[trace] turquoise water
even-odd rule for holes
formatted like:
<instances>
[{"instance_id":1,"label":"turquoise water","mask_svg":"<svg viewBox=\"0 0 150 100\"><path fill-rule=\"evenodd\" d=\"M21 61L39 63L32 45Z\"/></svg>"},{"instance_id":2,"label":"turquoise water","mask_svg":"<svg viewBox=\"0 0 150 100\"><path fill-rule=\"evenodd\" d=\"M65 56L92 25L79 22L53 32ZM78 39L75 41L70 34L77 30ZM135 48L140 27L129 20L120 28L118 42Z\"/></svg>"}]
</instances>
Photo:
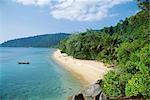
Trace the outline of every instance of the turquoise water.
<instances>
[{"instance_id":1,"label":"turquoise water","mask_svg":"<svg viewBox=\"0 0 150 100\"><path fill-rule=\"evenodd\" d=\"M55 62L52 58L52 54L55 50L56 49L40 48L0 48L0 99L5 100L66 100L68 96L69 96L79 91L81 87L81 85L77 79ZM20 61L24 61L25 60L30 62L30 64L28 65L20 65L16 62Z\"/></svg>"}]
</instances>

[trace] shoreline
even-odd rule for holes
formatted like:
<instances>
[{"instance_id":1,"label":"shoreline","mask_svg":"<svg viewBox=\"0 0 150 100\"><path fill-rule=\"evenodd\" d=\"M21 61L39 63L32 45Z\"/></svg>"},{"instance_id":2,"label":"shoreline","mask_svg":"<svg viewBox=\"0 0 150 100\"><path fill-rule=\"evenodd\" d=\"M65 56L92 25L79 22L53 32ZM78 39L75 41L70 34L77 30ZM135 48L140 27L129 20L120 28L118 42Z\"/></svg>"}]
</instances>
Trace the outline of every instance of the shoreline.
<instances>
[{"instance_id":1,"label":"shoreline","mask_svg":"<svg viewBox=\"0 0 150 100\"><path fill-rule=\"evenodd\" d=\"M96 82L97 80L102 79L105 74L110 70L112 70L112 68L108 68L103 64L105 63L89 60L84 60L76 59L70 56L68 56L64 53L61 53L60 50L58 50L54 52L52 56L52 57L57 63L61 65L73 75L85 86L87 86Z\"/></svg>"}]
</instances>

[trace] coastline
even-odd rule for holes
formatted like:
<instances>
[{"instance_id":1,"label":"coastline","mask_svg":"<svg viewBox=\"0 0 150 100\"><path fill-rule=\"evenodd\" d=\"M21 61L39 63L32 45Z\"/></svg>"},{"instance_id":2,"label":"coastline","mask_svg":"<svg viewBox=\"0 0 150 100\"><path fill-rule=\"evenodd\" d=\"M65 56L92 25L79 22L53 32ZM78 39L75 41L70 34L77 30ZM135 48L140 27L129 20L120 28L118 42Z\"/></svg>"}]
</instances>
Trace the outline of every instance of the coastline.
<instances>
[{"instance_id":1,"label":"coastline","mask_svg":"<svg viewBox=\"0 0 150 100\"><path fill-rule=\"evenodd\" d=\"M105 74L110 70L112 70L112 68L108 68L103 64L105 63L89 60L84 60L76 59L70 56L67 56L67 55L60 52L60 50L58 50L54 52L53 55L53 59L56 61L72 74L78 79L79 79L81 83L85 86L87 86L96 82L97 80L102 79Z\"/></svg>"}]
</instances>

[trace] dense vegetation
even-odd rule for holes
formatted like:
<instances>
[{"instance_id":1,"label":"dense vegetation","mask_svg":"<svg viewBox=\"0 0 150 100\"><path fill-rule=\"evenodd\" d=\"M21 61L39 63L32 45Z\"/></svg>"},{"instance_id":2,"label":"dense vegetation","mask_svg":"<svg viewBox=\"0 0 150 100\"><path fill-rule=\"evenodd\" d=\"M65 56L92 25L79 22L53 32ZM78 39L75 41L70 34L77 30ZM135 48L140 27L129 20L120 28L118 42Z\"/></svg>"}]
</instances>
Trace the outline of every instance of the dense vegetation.
<instances>
[{"instance_id":1,"label":"dense vegetation","mask_svg":"<svg viewBox=\"0 0 150 100\"><path fill-rule=\"evenodd\" d=\"M10 40L1 44L0 45L2 47L53 47L57 45L60 41L61 40L69 36L71 34L59 33L57 34L52 34L40 35L31 37L23 38L18 39Z\"/></svg>"},{"instance_id":2,"label":"dense vegetation","mask_svg":"<svg viewBox=\"0 0 150 100\"><path fill-rule=\"evenodd\" d=\"M69 55L79 59L86 59L97 60L101 61L105 63L113 64L117 66L116 70L111 71L107 74L105 76L103 80L103 87L102 87L105 93L109 96L111 96L116 97L120 95L125 96L138 96L146 98L150 98L150 43L150 14L149 10L150 4L148 0L138 0L138 4L141 9L142 10L135 15L120 21L116 26L105 27L102 29L98 31L91 30L87 30L87 31L79 34L73 35L60 42L60 46L59 47L61 51L66 53Z\"/></svg>"}]
</instances>

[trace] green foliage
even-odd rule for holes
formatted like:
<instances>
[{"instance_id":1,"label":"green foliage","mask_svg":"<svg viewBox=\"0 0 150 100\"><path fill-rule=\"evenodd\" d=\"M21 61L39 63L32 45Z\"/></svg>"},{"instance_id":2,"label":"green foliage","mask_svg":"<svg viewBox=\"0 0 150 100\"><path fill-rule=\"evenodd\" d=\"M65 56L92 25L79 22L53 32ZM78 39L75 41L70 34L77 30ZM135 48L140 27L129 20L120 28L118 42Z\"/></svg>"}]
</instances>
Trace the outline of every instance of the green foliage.
<instances>
[{"instance_id":1,"label":"green foliage","mask_svg":"<svg viewBox=\"0 0 150 100\"><path fill-rule=\"evenodd\" d=\"M116 71L111 71L107 73L104 78L103 83L103 89L108 96L115 96L113 97L121 95L125 95L125 86L128 81L131 77L131 74L129 73L120 72ZM121 75L122 74L124 75Z\"/></svg>"},{"instance_id":2,"label":"green foliage","mask_svg":"<svg viewBox=\"0 0 150 100\"><path fill-rule=\"evenodd\" d=\"M143 10L148 10L146 11L150 10L150 1L148 0L137 0L139 8L141 8Z\"/></svg>"},{"instance_id":3,"label":"green foliage","mask_svg":"<svg viewBox=\"0 0 150 100\"><path fill-rule=\"evenodd\" d=\"M119 64L121 68L119 71L120 72L115 72L115 74L108 73L105 77L104 80L104 86L108 86L103 88L108 95L112 96L117 96L121 94L119 94L114 91L119 90L120 90L122 95L131 96L144 96L145 98L149 98L150 96L150 88L149 90L150 84L150 46L148 42L144 42L146 41L146 38L139 42L139 38L137 42L136 40L131 43L127 42L122 43L120 47L118 49L118 56ZM119 87L114 87L114 83L112 83L116 81L120 84L122 84ZM113 77L116 80L112 80ZM115 89L108 89L110 88L114 88ZM116 76L117 75L119 76ZM115 95L114 94L115 92Z\"/></svg>"},{"instance_id":4,"label":"green foliage","mask_svg":"<svg viewBox=\"0 0 150 100\"><path fill-rule=\"evenodd\" d=\"M125 92L126 96L143 96L149 98L150 96L150 87L149 89L150 85L149 82L150 84L150 77L149 79L150 76L147 74L136 74L129 80L128 81L127 85L126 83Z\"/></svg>"},{"instance_id":5,"label":"green foliage","mask_svg":"<svg viewBox=\"0 0 150 100\"><path fill-rule=\"evenodd\" d=\"M132 45L131 47L129 42L125 42L123 43L122 43L120 47L118 49L118 54L117 52L118 60L118 61L123 63L124 64L129 58L129 57L133 51L132 48L133 50Z\"/></svg>"},{"instance_id":6,"label":"green foliage","mask_svg":"<svg viewBox=\"0 0 150 100\"><path fill-rule=\"evenodd\" d=\"M120 58L119 63L120 67L118 70L120 71L114 71L113 73L111 72L107 74L106 75L104 78L104 91L110 96L117 96L121 94L123 95L130 96L143 96L146 98L150 98L150 88L149 90L150 84L150 47L149 43L145 44L144 45L141 40L141 44L143 45L136 45L137 44L137 40L136 42L130 43L130 45L126 42L118 49L119 57L122 56L124 57L122 58ZM131 47L132 53L126 53L126 48L129 48L127 47ZM119 85L114 84L114 82L118 84ZM118 92L118 90L120 91L122 92Z\"/></svg>"},{"instance_id":7,"label":"green foliage","mask_svg":"<svg viewBox=\"0 0 150 100\"><path fill-rule=\"evenodd\" d=\"M132 42L123 42L117 50L117 54L118 58L117 58L120 63L125 64L131 55L132 54L134 54L136 50L138 50L144 46L145 42L144 40L140 39L136 39Z\"/></svg>"},{"instance_id":8,"label":"green foliage","mask_svg":"<svg viewBox=\"0 0 150 100\"><path fill-rule=\"evenodd\" d=\"M108 74L104 77L105 79L103 85L104 83L103 88L103 89L107 95L108 94L110 96L117 96L121 94L121 91L119 87L120 87L119 84L119 73L118 75L115 71L112 71L108 72Z\"/></svg>"},{"instance_id":9,"label":"green foliage","mask_svg":"<svg viewBox=\"0 0 150 100\"><path fill-rule=\"evenodd\" d=\"M65 44L68 38L68 37L60 41L58 45L59 45L59 49L60 48L62 53L65 53L66 49L66 44Z\"/></svg>"},{"instance_id":10,"label":"green foliage","mask_svg":"<svg viewBox=\"0 0 150 100\"><path fill-rule=\"evenodd\" d=\"M140 54L139 52L141 63L142 61L144 65L148 67L148 70L146 71L150 71L150 47L149 43L147 43L144 48L141 49Z\"/></svg>"}]
</instances>

